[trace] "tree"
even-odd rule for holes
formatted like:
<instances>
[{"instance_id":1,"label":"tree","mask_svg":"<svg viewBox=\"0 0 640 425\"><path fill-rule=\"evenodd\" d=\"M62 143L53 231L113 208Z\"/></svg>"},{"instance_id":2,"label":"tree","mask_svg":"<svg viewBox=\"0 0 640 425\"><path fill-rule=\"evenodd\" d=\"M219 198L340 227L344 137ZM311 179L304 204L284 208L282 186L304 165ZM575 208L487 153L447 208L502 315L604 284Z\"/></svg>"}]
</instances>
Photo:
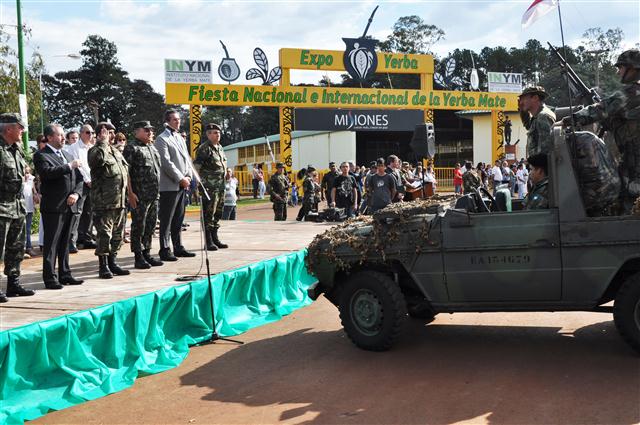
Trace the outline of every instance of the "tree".
<instances>
[{"instance_id":1,"label":"tree","mask_svg":"<svg viewBox=\"0 0 640 425\"><path fill-rule=\"evenodd\" d=\"M131 81L126 71L122 69L117 58L117 47L114 43L98 35L89 35L85 41L81 52L83 65L77 70L56 73L55 76L44 76L46 107L52 117L65 127L76 127L84 123L95 123L96 119L100 121L110 120L119 131L131 133L133 121L141 120L149 120L159 128L162 120L162 112L165 108L162 96L154 91L150 85L144 80Z\"/></svg>"},{"instance_id":2,"label":"tree","mask_svg":"<svg viewBox=\"0 0 640 425\"><path fill-rule=\"evenodd\" d=\"M418 15L402 16L397 20L392 29L392 33L388 36L386 40L380 43L380 50L388 52L394 52L412 54L431 54L433 45L444 38L445 34L443 30L434 25L427 24Z\"/></svg>"},{"instance_id":3,"label":"tree","mask_svg":"<svg viewBox=\"0 0 640 425\"><path fill-rule=\"evenodd\" d=\"M5 26L0 26L0 113L7 112L19 112L19 79L17 63L17 53L8 45L9 34L4 31ZM27 119L29 126L30 138L34 139L36 134L42 131L40 124L41 120L41 94L39 82L39 77L44 68L40 55L36 51L33 55L30 62L26 65L25 69L28 115ZM31 32L25 27L25 34L28 38Z\"/></svg>"}]
</instances>

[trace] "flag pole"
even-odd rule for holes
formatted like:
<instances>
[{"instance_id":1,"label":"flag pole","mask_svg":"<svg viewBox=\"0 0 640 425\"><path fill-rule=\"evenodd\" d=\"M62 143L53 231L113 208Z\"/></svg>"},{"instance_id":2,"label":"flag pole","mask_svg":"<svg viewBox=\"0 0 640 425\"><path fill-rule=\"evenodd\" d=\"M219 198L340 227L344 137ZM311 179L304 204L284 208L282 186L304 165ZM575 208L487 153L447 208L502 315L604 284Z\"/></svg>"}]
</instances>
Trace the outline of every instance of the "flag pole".
<instances>
[{"instance_id":1,"label":"flag pole","mask_svg":"<svg viewBox=\"0 0 640 425\"><path fill-rule=\"evenodd\" d=\"M568 73L565 66L564 72L568 90L569 110L571 118L572 124L572 128L576 129L575 128L576 123L575 122L575 118L573 115L572 97L571 88L571 82L570 84ZM557 6L558 12L560 29L563 54L565 59L565 63L568 64L567 59L567 54L564 36L560 3L560 0L558 0Z\"/></svg>"}]
</instances>

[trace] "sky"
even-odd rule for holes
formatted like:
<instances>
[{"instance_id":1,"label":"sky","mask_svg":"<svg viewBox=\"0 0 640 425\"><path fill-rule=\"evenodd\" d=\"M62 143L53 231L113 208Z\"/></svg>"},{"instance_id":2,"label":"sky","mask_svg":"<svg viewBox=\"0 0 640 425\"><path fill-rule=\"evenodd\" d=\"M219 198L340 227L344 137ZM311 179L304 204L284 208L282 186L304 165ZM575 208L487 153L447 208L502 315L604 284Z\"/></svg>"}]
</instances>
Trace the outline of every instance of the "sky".
<instances>
[{"instance_id":1,"label":"sky","mask_svg":"<svg viewBox=\"0 0 640 425\"><path fill-rule=\"evenodd\" d=\"M528 39L537 39L545 46L547 41L555 45L561 44L557 13L549 13L525 30L520 27L522 15L533 0L471 1L449 0L399 1L346 1L334 0L312 1L244 1L180 0L166 1L138 0L92 0L88 1L22 0L22 20L32 31L26 47L27 58L36 49L42 54L49 73L79 68L82 61L65 56L81 51L82 43L89 34L97 34L117 44L119 62L132 79L145 79L159 92L164 94L164 58L213 60L213 83L223 83L215 71L225 54L218 40L223 41L241 68L241 76L234 84L258 84L257 80L246 81L243 76L249 68L254 67L252 51L256 47L261 47L267 55L271 67L277 65L279 49L284 47L335 50L344 50L343 37L356 37L361 35L375 6L380 5L369 30L369 35L384 41L399 16L418 15L427 23L435 25L445 31L445 39L434 46L435 54L443 56L457 48L477 51L486 46L522 47ZM630 48L640 43L640 0L560 0L566 44L577 47L585 30L594 27L605 29L620 27L624 33L623 47ZM16 0L0 0L0 22L12 36L9 41L12 47L18 49L15 34ZM292 71L292 83L316 83L324 75L314 71ZM339 73L329 73L332 81L339 81Z\"/></svg>"}]
</instances>

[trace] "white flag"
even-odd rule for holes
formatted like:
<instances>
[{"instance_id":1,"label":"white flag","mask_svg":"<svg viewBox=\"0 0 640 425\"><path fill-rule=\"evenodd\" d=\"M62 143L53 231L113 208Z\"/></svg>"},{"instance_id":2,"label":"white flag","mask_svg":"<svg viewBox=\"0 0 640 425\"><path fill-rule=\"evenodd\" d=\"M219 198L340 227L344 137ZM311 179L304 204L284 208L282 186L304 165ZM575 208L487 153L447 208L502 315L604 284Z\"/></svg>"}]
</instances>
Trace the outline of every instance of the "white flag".
<instances>
[{"instance_id":1,"label":"white flag","mask_svg":"<svg viewBox=\"0 0 640 425\"><path fill-rule=\"evenodd\" d=\"M554 9L558 5L558 0L534 0L524 14L522 18L522 29L529 27L534 21L543 16Z\"/></svg>"}]
</instances>

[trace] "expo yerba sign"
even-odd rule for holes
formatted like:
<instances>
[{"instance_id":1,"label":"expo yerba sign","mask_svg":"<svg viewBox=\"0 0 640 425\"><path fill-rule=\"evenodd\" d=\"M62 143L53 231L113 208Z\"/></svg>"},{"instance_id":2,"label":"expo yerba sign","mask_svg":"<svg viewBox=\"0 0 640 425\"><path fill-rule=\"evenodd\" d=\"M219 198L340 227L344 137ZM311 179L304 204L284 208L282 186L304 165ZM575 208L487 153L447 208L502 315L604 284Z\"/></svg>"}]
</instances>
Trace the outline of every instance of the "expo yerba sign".
<instances>
[{"instance_id":1,"label":"expo yerba sign","mask_svg":"<svg viewBox=\"0 0 640 425\"><path fill-rule=\"evenodd\" d=\"M410 89L367 89L332 87L286 87L233 85L193 84L166 83L166 104L192 104L226 106L276 106L333 108L340 107L356 108L427 109L433 108L462 110L466 109L517 110L517 99L515 95L480 92L436 91Z\"/></svg>"}]
</instances>

